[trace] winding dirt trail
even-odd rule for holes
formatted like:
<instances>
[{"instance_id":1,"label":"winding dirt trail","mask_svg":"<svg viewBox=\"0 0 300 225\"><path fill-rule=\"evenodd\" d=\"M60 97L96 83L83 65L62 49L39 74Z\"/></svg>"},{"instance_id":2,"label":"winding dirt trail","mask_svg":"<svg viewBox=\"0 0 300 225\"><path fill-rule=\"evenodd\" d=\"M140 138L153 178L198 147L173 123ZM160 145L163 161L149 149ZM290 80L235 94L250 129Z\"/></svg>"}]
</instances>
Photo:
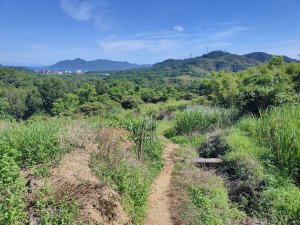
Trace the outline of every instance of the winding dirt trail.
<instances>
[{"instance_id":1,"label":"winding dirt trail","mask_svg":"<svg viewBox=\"0 0 300 225\"><path fill-rule=\"evenodd\" d=\"M168 141L165 147L164 151L163 156L165 163L164 167L160 174L153 183L151 187L151 191L148 200L148 214L146 219L144 225L172 225L173 223L171 218L170 207L171 204L169 194L172 175L173 167L174 167L173 152L178 146ZM167 140L167 139L163 137L161 138Z\"/></svg>"}]
</instances>

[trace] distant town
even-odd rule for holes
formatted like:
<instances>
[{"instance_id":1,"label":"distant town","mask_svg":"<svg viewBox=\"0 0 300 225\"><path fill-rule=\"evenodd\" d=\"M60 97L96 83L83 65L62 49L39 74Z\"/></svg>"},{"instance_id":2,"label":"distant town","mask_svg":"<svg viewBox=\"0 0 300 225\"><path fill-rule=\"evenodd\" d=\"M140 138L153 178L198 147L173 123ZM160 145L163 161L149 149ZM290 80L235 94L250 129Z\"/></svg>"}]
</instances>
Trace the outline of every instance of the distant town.
<instances>
[{"instance_id":1,"label":"distant town","mask_svg":"<svg viewBox=\"0 0 300 225\"><path fill-rule=\"evenodd\" d=\"M58 75L67 74L83 74L87 72L87 70L62 70L64 71L59 70L55 70L41 69L37 69L33 71L37 72L35 73L42 74L60 74Z\"/></svg>"},{"instance_id":2,"label":"distant town","mask_svg":"<svg viewBox=\"0 0 300 225\"><path fill-rule=\"evenodd\" d=\"M72 74L84 74L90 71L84 70L57 70L41 69L34 69L34 72L38 74L51 75L55 75ZM110 74L108 73L94 72L101 76L110 76Z\"/></svg>"}]
</instances>

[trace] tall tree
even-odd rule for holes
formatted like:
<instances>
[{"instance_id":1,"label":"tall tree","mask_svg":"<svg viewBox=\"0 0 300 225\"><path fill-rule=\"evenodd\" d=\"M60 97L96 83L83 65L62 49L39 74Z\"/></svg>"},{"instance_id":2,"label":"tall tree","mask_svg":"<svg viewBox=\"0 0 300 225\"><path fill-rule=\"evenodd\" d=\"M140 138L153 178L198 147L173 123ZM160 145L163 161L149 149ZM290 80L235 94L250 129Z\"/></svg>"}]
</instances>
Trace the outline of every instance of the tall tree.
<instances>
[{"instance_id":1,"label":"tall tree","mask_svg":"<svg viewBox=\"0 0 300 225\"><path fill-rule=\"evenodd\" d=\"M53 104L56 99L64 97L65 92L67 91L67 87L65 83L62 79L54 77L50 77L52 78L48 78L44 79L39 89L43 100L44 109L48 112L50 113L53 106Z\"/></svg>"},{"instance_id":2,"label":"tall tree","mask_svg":"<svg viewBox=\"0 0 300 225\"><path fill-rule=\"evenodd\" d=\"M108 84L104 81L102 80L98 80L95 85L95 88L98 95L102 95L107 93L109 89L109 88Z\"/></svg>"},{"instance_id":3,"label":"tall tree","mask_svg":"<svg viewBox=\"0 0 300 225\"><path fill-rule=\"evenodd\" d=\"M86 102L92 102L96 100L96 91L95 86L90 85L90 84L85 83L77 90L77 94L79 98L80 103L82 104Z\"/></svg>"},{"instance_id":4,"label":"tall tree","mask_svg":"<svg viewBox=\"0 0 300 225\"><path fill-rule=\"evenodd\" d=\"M25 113L25 118L29 118L31 116L35 113L42 109L43 102L42 99L40 92L36 89L38 88L35 88L31 90L30 89L26 97L25 102L27 107L27 111Z\"/></svg>"},{"instance_id":5,"label":"tall tree","mask_svg":"<svg viewBox=\"0 0 300 225\"><path fill-rule=\"evenodd\" d=\"M9 114L13 116L18 120L23 119L28 108L27 107L25 102L26 98L26 91L22 89L14 88L10 88L6 93L6 97L9 104Z\"/></svg>"}]
</instances>

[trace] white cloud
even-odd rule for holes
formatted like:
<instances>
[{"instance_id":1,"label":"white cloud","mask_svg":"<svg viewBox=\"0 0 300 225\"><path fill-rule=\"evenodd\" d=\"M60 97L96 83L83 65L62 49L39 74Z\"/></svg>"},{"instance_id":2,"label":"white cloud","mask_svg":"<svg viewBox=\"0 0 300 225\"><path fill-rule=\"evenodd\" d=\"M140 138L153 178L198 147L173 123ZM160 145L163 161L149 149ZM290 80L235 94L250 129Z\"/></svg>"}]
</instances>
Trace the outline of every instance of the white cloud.
<instances>
[{"instance_id":1,"label":"white cloud","mask_svg":"<svg viewBox=\"0 0 300 225\"><path fill-rule=\"evenodd\" d=\"M180 25L176 25L175 27L174 25L174 30L178 32L183 32L184 30L184 28Z\"/></svg>"},{"instance_id":2,"label":"white cloud","mask_svg":"<svg viewBox=\"0 0 300 225\"><path fill-rule=\"evenodd\" d=\"M213 38L217 39L221 39L223 38L232 36L240 32L249 30L249 28L247 27L236 26L232 27L226 30L216 32L213 36Z\"/></svg>"},{"instance_id":3,"label":"white cloud","mask_svg":"<svg viewBox=\"0 0 300 225\"><path fill-rule=\"evenodd\" d=\"M94 7L93 6L89 1L85 1L67 0L61 0L60 3L60 5L64 12L65 12L74 19L76 20L83 21L91 19L93 15L93 11Z\"/></svg>"},{"instance_id":4,"label":"white cloud","mask_svg":"<svg viewBox=\"0 0 300 225\"><path fill-rule=\"evenodd\" d=\"M178 45L178 41L174 40L165 39L161 40L133 39L130 39L126 40L111 40L103 41L98 43L101 48L106 51L111 52L111 51L118 52L126 52L143 51L150 52L154 53L155 51L157 53L170 50L170 48L174 48Z\"/></svg>"},{"instance_id":5,"label":"white cloud","mask_svg":"<svg viewBox=\"0 0 300 225\"><path fill-rule=\"evenodd\" d=\"M69 15L72 18L78 21L87 21L91 20L94 21L95 25L96 26L100 28L107 28L107 24L104 23L103 18L103 7L107 5L105 0L99 0L95 1L89 0L60 0L60 5L63 11Z\"/></svg>"}]
</instances>

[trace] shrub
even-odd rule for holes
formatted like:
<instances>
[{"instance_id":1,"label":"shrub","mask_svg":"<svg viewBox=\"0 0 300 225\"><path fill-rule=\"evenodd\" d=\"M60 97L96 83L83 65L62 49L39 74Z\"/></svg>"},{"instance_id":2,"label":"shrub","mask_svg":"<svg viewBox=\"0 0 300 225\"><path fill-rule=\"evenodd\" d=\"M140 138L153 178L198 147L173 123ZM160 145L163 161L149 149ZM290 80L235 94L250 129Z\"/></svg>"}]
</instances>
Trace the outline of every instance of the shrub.
<instances>
[{"instance_id":1,"label":"shrub","mask_svg":"<svg viewBox=\"0 0 300 225\"><path fill-rule=\"evenodd\" d=\"M227 192L222 183L218 183L222 181L216 177L210 177L211 181L216 183L213 188L208 189L199 185L193 185L188 188L188 194L190 198L192 203L193 203L197 210L198 215L195 219L195 224L212 225L221 225L226 224L239 218L243 216L243 213L239 212L236 208L230 208L229 200L228 199Z\"/></svg>"},{"instance_id":2,"label":"shrub","mask_svg":"<svg viewBox=\"0 0 300 225\"><path fill-rule=\"evenodd\" d=\"M25 212L25 185L23 181L19 172L19 168L13 157L7 154L0 151L0 225L14 224L17 225L25 224L27 221L27 216Z\"/></svg>"},{"instance_id":3,"label":"shrub","mask_svg":"<svg viewBox=\"0 0 300 225\"><path fill-rule=\"evenodd\" d=\"M299 188L291 184L286 184L281 187L277 188L271 187L263 192L261 202L261 208L265 209L264 215L268 220L271 224L289 224L294 225L299 224L300 218L300 194Z\"/></svg>"},{"instance_id":4,"label":"shrub","mask_svg":"<svg viewBox=\"0 0 300 225\"><path fill-rule=\"evenodd\" d=\"M295 76L297 69L277 62L283 59L275 59L269 63L258 68L250 68L244 71L233 73L226 73L222 71L217 73L213 73L212 79L210 81L211 92L209 98L226 107L235 106L240 108L244 112L250 112L258 115L260 109L265 109L271 106L276 106L288 103L295 103L298 97L295 90L297 90L297 80Z\"/></svg>"},{"instance_id":5,"label":"shrub","mask_svg":"<svg viewBox=\"0 0 300 225\"><path fill-rule=\"evenodd\" d=\"M141 103L141 101L140 101L136 98L135 98L132 96L128 96L124 98L123 98L121 102L121 106L125 109L130 109L137 108L139 103Z\"/></svg>"},{"instance_id":6,"label":"shrub","mask_svg":"<svg viewBox=\"0 0 300 225\"><path fill-rule=\"evenodd\" d=\"M35 203L35 206L37 210L37 213L40 219L40 224L62 224L74 225L78 224L78 220L76 220L79 214L79 208L77 204L74 200L70 200L63 196L65 193L61 193L61 196L57 197L51 186L47 182L37 189L37 199Z\"/></svg>"},{"instance_id":7,"label":"shrub","mask_svg":"<svg viewBox=\"0 0 300 225\"><path fill-rule=\"evenodd\" d=\"M95 116L98 115L104 115L105 113L105 107L102 103L98 102L88 102L79 106L79 111L85 115Z\"/></svg>"},{"instance_id":8,"label":"shrub","mask_svg":"<svg viewBox=\"0 0 300 225\"><path fill-rule=\"evenodd\" d=\"M0 142L9 147L10 148L15 149L15 158L17 163L21 166L29 166L42 163L51 161L58 158L60 156L66 151L60 147L59 128L60 124L56 123L58 121L37 121L27 124L28 125L23 124L15 125L17 126L5 130L0 137Z\"/></svg>"}]
</instances>

